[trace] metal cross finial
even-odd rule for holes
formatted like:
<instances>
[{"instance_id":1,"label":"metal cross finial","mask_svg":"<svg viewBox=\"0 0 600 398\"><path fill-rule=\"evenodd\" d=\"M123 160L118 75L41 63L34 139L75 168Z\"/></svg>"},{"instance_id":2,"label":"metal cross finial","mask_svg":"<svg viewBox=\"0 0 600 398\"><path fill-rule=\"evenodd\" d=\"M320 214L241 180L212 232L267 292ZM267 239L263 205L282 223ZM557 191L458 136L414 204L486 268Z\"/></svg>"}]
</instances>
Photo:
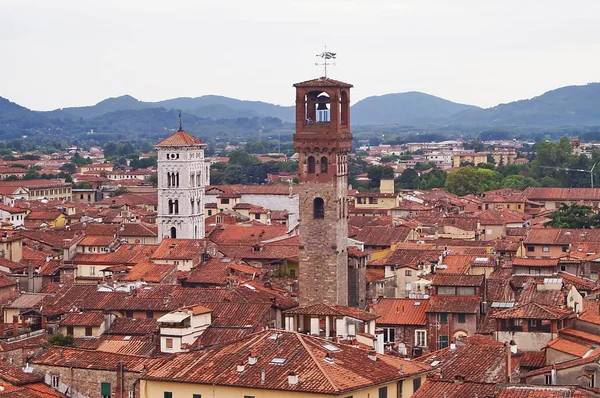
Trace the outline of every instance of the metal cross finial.
<instances>
[{"instance_id":1,"label":"metal cross finial","mask_svg":"<svg viewBox=\"0 0 600 398\"><path fill-rule=\"evenodd\" d=\"M329 63L328 64L328 60L336 59L336 53L330 52L327 51L327 47L325 45L325 51L315 56L322 58L324 62L320 63L315 63L316 66L323 66L324 68L324 76L326 79L327 75L327 66L330 65L335 65L335 62Z\"/></svg>"},{"instance_id":2,"label":"metal cross finial","mask_svg":"<svg viewBox=\"0 0 600 398\"><path fill-rule=\"evenodd\" d=\"M179 131L183 131L182 124L182 113L180 109L179 111Z\"/></svg>"}]
</instances>

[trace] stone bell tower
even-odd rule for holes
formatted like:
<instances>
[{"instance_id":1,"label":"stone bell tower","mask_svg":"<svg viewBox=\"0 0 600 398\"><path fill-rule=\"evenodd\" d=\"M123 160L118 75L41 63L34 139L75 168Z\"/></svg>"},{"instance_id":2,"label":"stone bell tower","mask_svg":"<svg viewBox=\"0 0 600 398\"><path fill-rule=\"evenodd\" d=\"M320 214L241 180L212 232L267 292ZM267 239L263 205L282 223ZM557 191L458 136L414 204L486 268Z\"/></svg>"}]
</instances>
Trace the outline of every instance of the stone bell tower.
<instances>
[{"instance_id":1,"label":"stone bell tower","mask_svg":"<svg viewBox=\"0 0 600 398\"><path fill-rule=\"evenodd\" d=\"M308 305L318 303L348 305L348 264L347 249L348 223L347 192L348 184L347 177L348 169L347 154L352 150L352 136L350 128L350 103L349 92L352 85L324 77L295 84L296 92L296 131L293 137L294 149L299 155L299 166L300 182L299 205L300 262L299 267L299 293L300 305Z\"/></svg>"}]
</instances>

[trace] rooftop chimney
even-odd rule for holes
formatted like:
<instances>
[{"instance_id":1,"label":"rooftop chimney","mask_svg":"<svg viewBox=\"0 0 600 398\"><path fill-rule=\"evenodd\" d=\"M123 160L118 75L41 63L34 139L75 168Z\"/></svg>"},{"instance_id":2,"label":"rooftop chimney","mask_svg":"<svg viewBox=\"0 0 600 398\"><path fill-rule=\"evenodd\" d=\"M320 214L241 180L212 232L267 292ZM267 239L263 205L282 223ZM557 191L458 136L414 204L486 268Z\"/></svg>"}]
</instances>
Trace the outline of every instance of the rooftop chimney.
<instances>
[{"instance_id":1,"label":"rooftop chimney","mask_svg":"<svg viewBox=\"0 0 600 398\"><path fill-rule=\"evenodd\" d=\"M248 365L255 365L257 362L257 358L255 353L254 352L250 352L248 358Z\"/></svg>"},{"instance_id":2,"label":"rooftop chimney","mask_svg":"<svg viewBox=\"0 0 600 398\"><path fill-rule=\"evenodd\" d=\"M245 368L245 366L243 362L240 362L237 366L236 368L238 373L240 373L244 372Z\"/></svg>"},{"instance_id":3,"label":"rooftop chimney","mask_svg":"<svg viewBox=\"0 0 600 398\"><path fill-rule=\"evenodd\" d=\"M368 358L373 361L377 361L376 351L374 350L369 350L368 354Z\"/></svg>"},{"instance_id":4,"label":"rooftop chimney","mask_svg":"<svg viewBox=\"0 0 600 398\"><path fill-rule=\"evenodd\" d=\"M288 384L292 386L298 384L298 376L295 371L291 371L288 375Z\"/></svg>"},{"instance_id":5,"label":"rooftop chimney","mask_svg":"<svg viewBox=\"0 0 600 398\"><path fill-rule=\"evenodd\" d=\"M456 344L453 340L450 344L450 350L455 350L456 348Z\"/></svg>"}]
</instances>

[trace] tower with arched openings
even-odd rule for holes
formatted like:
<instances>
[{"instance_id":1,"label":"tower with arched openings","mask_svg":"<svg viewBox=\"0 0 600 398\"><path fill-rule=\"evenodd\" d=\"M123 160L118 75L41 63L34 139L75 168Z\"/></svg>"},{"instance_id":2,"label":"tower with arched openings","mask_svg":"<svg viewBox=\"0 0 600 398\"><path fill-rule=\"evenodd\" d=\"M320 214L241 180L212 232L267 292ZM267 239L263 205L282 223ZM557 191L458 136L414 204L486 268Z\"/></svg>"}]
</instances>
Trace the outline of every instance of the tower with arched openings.
<instances>
[{"instance_id":1,"label":"tower with arched openings","mask_svg":"<svg viewBox=\"0 0 600 398\"><path fill-rule=\"evenodd\" d=\"M207 145L197 138L185 132L180 126L179 130L156 145L157 154L158 200L158 215L157 219L159 240L166 238L193 239L204 238L205 233L204 212L204 193L205 187L209 182L209 169L204 157L204 150Z\"/></svg>"},{"instance_id":2,"label":"tower with arched openings","mask_svg":"<svg viewBox=\"0 0 600 398\"><path fill-rule=\"evenodd\" d=\"M348 259L347 255L348 217L347 191L348 185L348 166L347 157L352 148L352 136L350 126L350 84L324 77L295 84L296 92L296 129L293 139L295 151L299 153L299 177L300 181L299 204L300 263L299 268L299 297L301 306L319 303L348 305Z\"/></svg>"}]
</instances>

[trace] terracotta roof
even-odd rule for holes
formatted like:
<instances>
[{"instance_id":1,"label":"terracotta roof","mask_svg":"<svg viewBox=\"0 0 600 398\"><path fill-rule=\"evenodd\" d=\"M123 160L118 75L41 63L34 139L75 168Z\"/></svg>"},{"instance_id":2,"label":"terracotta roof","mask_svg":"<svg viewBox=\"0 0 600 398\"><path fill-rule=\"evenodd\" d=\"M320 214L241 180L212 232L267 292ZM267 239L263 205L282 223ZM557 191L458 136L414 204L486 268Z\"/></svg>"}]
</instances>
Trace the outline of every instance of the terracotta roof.
<instances>
[{"instance_id":1,"label":"terracotta roof","mask_svg":"<svg viewBox=\"0 0 600 398\"><path fill-rule=\"evenodd\" d=\"M208 262L202 263L195 267L188 275L186 282L204 284L221 285L225 283L228 275L228 269L232 259L226 258L211 258Z\"/></svg>"},{"instance_id":2,"label":"terracotta roof","mask_svg":"<svg viewBox=\"0 0 600 398\"><path fill-rule=\"evenodd\" d=\"M14 385L20 385L33 383L43 381L43 376L39 374L28 373L24 372L21 368L11 364L7 363L2 360L0 363L0 379L5 382L10 383Z\"/></svg>"},{"instance_id":3,"label":"terracotta roof","mask_svg":"<svg viewBox=\"0 0 600 398\"><path fill-rule=\"evenodd\" d=\"M315 79L314 79L297 83L292 86L297 87L306 87L310 88L313 87L317 88L322 87L332 87L349 88L354 87L350 84L346 83L340 81L325 77L320 77Z\"/></svg>"},{"instance_id":4,"label":"terracotta roof","mask_svg":"<svg viewBox=\"0 0 600 398\"><path fill-rule=\"evenodd\" d=\"M105 322L104 316L103 312L99 311L88 311L86 312L70 312L65 315L63 319L60 323L61 326L99 326Z\"/></svg>"},{"instance_id":5,"label":"terracotta roof","mask_svg":"<svg viewBox=\"0 0 600 398\"><path fill-rule=\"evenodd\" d=\"M149 357L153 355L157 348L157 344L146 336L140 336L130 335L126 336L118 335L103 335L98 340L94 350L110 353L141 356ZM79 342L75 344L78 347Z\"/></svg>"},{"instance_id":6,"label":"terracotta roof","mask_svg":"<svg viewBox=\"0 0 600 398\"><path fill-rule=\"evenodd\" d=\"M117 239L113 236L85 236L78 244L78 246L98 246L107 247Z\"/></svg>"},{"instance_id":7,"label":"terracotta roof","mask_svg":"<svg viewBox=\"0 0 600 398\"><path fill-rule=\"evenodd\" d=\"M229 342L247 337L254 332L254 328L242 328L238 327L230 328L209 326L199 337L195 345L204 347L208 347Z\"/></svg>"},{"instance_id":8,"label":"terracotta roof","mask_svg":"<svg viewBox=\"0 0 600 398\"><path fill-rule=\"evenodd\" d=\"M539 352L523 352L519 360L519 364L521 367L536 368L542 367L546 365L546 353L543 351Z\"/></svg>"},{"instance_id":9,"label":"terracotta roof","mask_svg":"<svg viewBox=\"0 0 600 398\"><path fill-rule=\"evenodd\" d=\"M396 267L402 267L407 266L418 270L418 265L430 262L437 263L442 250L432 250L410 249L396 249L383 258L370 262L374 264L387 265L392 265Z\"/></svg>"},{"instance_id":10,"label":"terracotta roof","mask_svg":"<svg viewBox=\"0 0 600 398\"><path fill-rule=\"evenodd\" d=\"M436 274L433 279L432 284L434 286L459 286L480 287L483 285L484 279L484 275L472 275L450 274Z\"/></svg>"},{"instance_id":11,"label":"terracotta roof","mask_svg":"<svg viewBox=\"0 0 600 398\"><path fill-rule=\"evenodd\" d=\"M590 242L600 242L600 229L564 229L542 228L532 228L524 242L526 244L536 244L559 245L567 245L571 243Z\"/></svg>"},{"instance_id":12,"label":"terracotta roof","mask_svg":"<svg viewBox=\"0 0 600 398\"><path fill-rule=\"evenodd\" d=\"M390 246L395 243L405 242L408 238L411 230L412 229L400 226L396 227L388 226L366 226L353 238L363 243L368 246Z\"/></svg>"},{"instance_id":13,"label":"terracotta roof","mask_svg":"<svg viewBox=\"0 0 600 398\"><path fill-rule=\"evenodd\" d=\"M511 385L509 386L502 386L494 397L499 398L561 398L570 397L589 398L598 396L596 392L587 391L581 387L569 386L546 385L542 386L526 385Z\"/></svg>"},{"instance_id":14,"label":"terracotta roof","mask_svg":"<svg viewBox=\"0 0 600 398\"><path fill-rule=\"evenodd\" d=\"M372 305L371 312L380 316L376 321L377 325L426 325L426 310L429 300L403 299L383 298L377 303Z\"/></svg>"},{"instance_id":15,"label":"terracotta roof","mask_svg":"<svg viewBox=\"0 0 600 398\"><path fill-rule=\"evenodd\" d=\"M591 355L584 358L580 358L558 363L550 366L548 366L531 371L520 376L523 379L533 376L543 374L549 374L552 369L560 370L583 365L596 362L600 358L600 354L594 354L596 355Z\"/></svg>"},{"instance_id":16,"label":"terracotta roof","mask_svg":"<svg viewBox=\"0 0 600 398\"><path fill-rule=\"evenodd\" d=\"M200 239L173 239L169 238L167 239L163 239L157 249L150 258L156 260L199 260L200 255L205 249L207 241Z\"/></svg>"},{"instance_id":17,"label":"terracotta roof","mask_svg":"<svg viewBox=\"0 0 600 398\"><path fill-rule=\"evenodd\" d=\"M547 343L544 347L546 349L550 348L552 349L578 357L583 357L589 350L590 352L590 347L585 346L568 340L563 338L558 337L554 339Z\"/></svg>"},{"instance_id":18,"label":"terracotta roof","mask_svg":"<svg viewBox=\"0 0 600 398\"><path fill-rule=\"evenodd\" d=\"M244 243L248 244L252 244L285 236L287 232L287 227L282 225L272 225L268 226L260 223L246 223L248 224L228 225L222 225L212 231L208 237L212 241L218 244L240 244Z\"/></svg>"},{"instance_id":19,"label":"terracotta roof","mask_svg":"<svg viewBox=\"0 0 600 398\"><path fill-rule=\"evenodd\" d=\"M481 301L481 298L477 296L450 296L436 295L430 297L428 306L426 310L427 313L467 313L474 314L478 313Z\"/></svg>"},{"instance_id":20,"label":"terracotta roof","mask_svg":"<svg viewBox=\"0 0 600 398\"><path fill-rule=\"evenodd\" d=\"M600 336L595 334L571 328L564 328L559 331L559 336L576 341L579 341L585 344L592 345L596 345L600 344Z\"/></svg>"},{"instance_id":21,"label":"terracotta roof","mask_svg":"<svg viewBox=\"0 0 600 398\"><path fill-rule=\"evenodd\" d=\"M151 380L168 380L186 383L221 385L240 387L254 387L259 385L263 388L275 390L337 394L352 391L402 379L410 375L423 374L431 368L418 363L384 355L377 355L377 362L368 358L368 351L289 331L268 330L207 350L174 355L151 367L143 378ZM237 366L241 363L246 363L250 351L257 353L257 361L255 365L246 364L243 372L237 372ZM288 374L293 371L298 375L298 383L293 385L288 384ZM265 382L261 384L261 373L265 370ZM327 354L334 359L325 361ZM277 365L271 361L278 357Z\"/></svg>"},{"instance_id":22,"label":"terracotta roof","mask_svg":"<svg viewBox=\"0 0 600 398\"><path fill-rule=\"evenodd\" d=\"M435 397L448 398L458 398L483 397L492 396L496 389L496 383L485 383L467 382L457 383L451 380L444 380L428 379L410 398L431 398Z\"/></svg>"},{"instance_id":23,"label":"terracotta roof","mask_svg":"<svg viewBox=\"0 0 600 398\"><path fill-rule=\"evenodd\" d=\"M564 309L553 306L539 304L534 302L530 302L525 304L519 305L499 312L494 315L494 318L501 319L542 319L547 320L564 318L572 314L571 310Z\"/></svg>"},{"instance_id":24,"label":"terracotta roof","mask_svg":"<svg viewBox=\"0 0 600 398\"><path fill-rule=\"evenodd\" d=\"M58 211L32 211L26 215L25 220L32 220L51 221L55 220L61 216L63 212L56 210Z\"/></svg>"},{"instance_id":25,"label":"terracotta roof","mask_svg":"<svg viewBox=\"0 0 600 398\"><path fill-rule=\"evenodd\" d=\"M330 305L321 303L312 305L299 307L284 311L286 315L292 314L303 315L317 315L324 316L328 315L333 316L346 316L365 321L370 321L378 318L379 315L366 312L356 308L336 305Z\"/></svg>"},{"instance_id":26,"label":"terracotta roof","mask_svg":"<svg viewBox=\"0 0 600 398\"><path fill-rule=\"evenodd\" d=\"M155 147L173 147L184 146L182 147L191 146L207 146L204 142L197 138L189 134L182 130L180 130L155 145Z\"/></svg>"},{"instance_id":27,"label":"terracotta roof","mask_svg":"<svg viewBox=\"0 0 600 398\"><path fill-rule=\"evenodd\" d=\"M115 371L122 362L129 372L142 372L143 368L152 364L154 360L143 357L126 355L89 350L84 350L72 348L52 346L31 361L35 364L71 368L102 370Z\"/></svg>"},{"instance_id":28,"label":"terracotta roof","mask_svg":"<svg viewBox=\"0 0 600 398\"><path fill-rule=\"evenodd\" d=\"M158 330L158 325L155 318L148 319L144 318L137 319L135 318L121 318L119 317L114 320L110 328L104 334L125 335L145 335L153 333Z\"/></svg>"},{"instance_id":29,"label":"terracotta roof","mask_svg":"<svg viewBox=\"0 0 600 398\"><path fill-rule=\"evenodd\" d=\"M414 360L414 361L431 365L436 369L441 370L441 378L445 380L453 380L458 376L462 376L466 381L486 383L500 383L506 381L506 347L501 343L488 337L478 336L475 338L468 338L457 341L455 349L449 347L436 351Z\"/></svg>"},{"instance_id":30,"label":"terracotta roof","mask_svg":"<svg viewBox=\"0 0 600 398\"><path fill-rule=\"evenodd\" d=\"M149 237L156 237L158 234L158 226L155 224L150 224L143 222L138 223L126 223L122 225L119 231L119 236L124 237L130 236L131 237L136 237L140 236Z\"/></svg>"},{"instance_id":31,"label":"terracotta roof","mask_svg":"<svg viewBox=\"0 0 600 398\"><path fill-rule=\"evenodd\" d=\"M177 266L173 264L160 264L148 262L143 262L137 264L130 268L126 275L117 278L121 281L142 281L150 283L161 283L165 277L176 270Z\"/></svg>"},{"instance_id":32,"label":"terracotta roof","mask_svg":"<svg viewBox=\"0 0 600 398\"><path fill-rule=\"evenodd\" d=\"M517 257L512 260L513 267L517 266L528 267L557 267L560 259L541 259L527 258Z\"/></svg>"},{"instance_id":33,"label":"terracotta roof","mask_svg":"<svg viewBox=\"0 0 600 398\"><path fill-rule=\"evenodd\" d=\"M530 200L537 201L547 200L548 201L578 201L583 200L596 201L600 201L600 189L596 188L554 188L530 187L523 190L523 196Z\"/></svg>"}]
</instances>

